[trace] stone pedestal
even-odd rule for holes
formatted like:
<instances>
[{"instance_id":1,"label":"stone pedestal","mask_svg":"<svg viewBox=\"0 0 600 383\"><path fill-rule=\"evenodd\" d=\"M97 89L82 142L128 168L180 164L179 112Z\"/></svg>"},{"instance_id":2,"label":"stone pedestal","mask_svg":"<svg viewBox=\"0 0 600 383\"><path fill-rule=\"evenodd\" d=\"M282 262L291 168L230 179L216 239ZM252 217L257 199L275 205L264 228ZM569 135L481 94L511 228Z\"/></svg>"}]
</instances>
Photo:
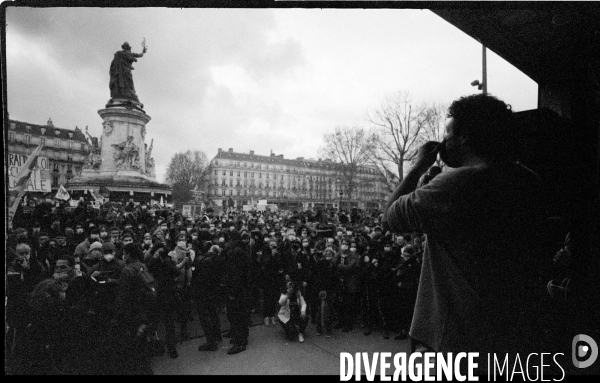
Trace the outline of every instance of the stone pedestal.
<instances>
[{"instance_id":1,"label":"stone pedestal","mask_svg":"<svg viewBox=\"0 0 600 383\"><path fill-rule=\"evenodd\" d=\"M123 107L119 107L121 106L102 109L98 111L103 120L103 129L101 145L102 157L102 163L100 167L100 174L133 175L137 174L146 177L145 166L145 149L144 145L146 130L146 125L152 118L142 111L136 109ZM117 158L120 152L119 147L127 143L129 138L133 144L137 148L139 159L137 167L129 166L129 160L119 166L119 161Z\"/></svg>"},{"instance_id":2,"label":"stone pedestal","mask_svg":"<svg viewBox=\"0 0 600 383\"><path fill-rule=\"evenodd\" d=\"M146 150L145 145L146 125L151 119L142 108L142 104L128 100L111 99L106 108L97 112L103 120L103 129L99 145L101 150L101 163L96 169L88 168L83 170L80 176L70 181L66 189L71 190L92 190L103 186L112 191L124 192L129 191L133 196L133 192L170 195L170 186L156 182L155 175L146 171Z\"/></svg>"}]
</instances>

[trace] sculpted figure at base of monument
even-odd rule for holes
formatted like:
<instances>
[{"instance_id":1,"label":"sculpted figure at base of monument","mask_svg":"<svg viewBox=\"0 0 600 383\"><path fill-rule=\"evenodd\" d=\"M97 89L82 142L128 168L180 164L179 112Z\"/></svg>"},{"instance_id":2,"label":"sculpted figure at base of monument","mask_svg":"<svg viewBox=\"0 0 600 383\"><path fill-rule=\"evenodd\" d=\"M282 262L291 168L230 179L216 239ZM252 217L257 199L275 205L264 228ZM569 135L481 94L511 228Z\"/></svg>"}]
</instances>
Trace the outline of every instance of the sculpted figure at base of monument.
<instances>
[{"instance_id":1,"label":"sculpted figure at base of monument","mask_svg":"<svg viewBox=\"0 0 600 383\"><path fill-rule=\"evenodd\" d=\"M119 144L111 144L116 150L113 157L116 161L116 165L117 169L126 169L131 168L138 169L140 165L139 164L139 151L137 146L133 142L133 136L128 136L126 141Z\"/></svg>"}]
</instances>

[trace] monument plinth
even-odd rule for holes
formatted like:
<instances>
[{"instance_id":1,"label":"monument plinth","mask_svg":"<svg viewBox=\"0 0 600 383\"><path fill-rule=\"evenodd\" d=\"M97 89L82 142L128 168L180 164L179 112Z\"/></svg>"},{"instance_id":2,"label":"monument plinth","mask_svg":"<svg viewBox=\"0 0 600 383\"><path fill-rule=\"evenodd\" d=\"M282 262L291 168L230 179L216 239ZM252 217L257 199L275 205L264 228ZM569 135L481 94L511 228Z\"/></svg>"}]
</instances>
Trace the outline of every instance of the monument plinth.
<instances>
[{"instance_id":1,"label":"monument plinth","mask_svg":"<svg viewBox=\"0 0 600 383\"><path fill-rule=\"evenodd\" d=\"M100 139L91 136L87 133L91 141L91 151L80 176L69 181L67 189L71 191L82 190L93 190L103 187L112 192L127 192L130 197L135 195L139 197L149 193L148 198L140 199L154 199L158 200L160 195L170 195L170 186L156 182L154 160L151 156L153 141L149 148L145 142L146 132L146 126L151 119L145 112L135 93L131 71L131 63L144 54L131 53L129 45L125 43L122 51L116 53L110 68L110 83L111 97L104 109L100 109L98 113L103 121L103 128Z\"/></svg>"}]
</instances>

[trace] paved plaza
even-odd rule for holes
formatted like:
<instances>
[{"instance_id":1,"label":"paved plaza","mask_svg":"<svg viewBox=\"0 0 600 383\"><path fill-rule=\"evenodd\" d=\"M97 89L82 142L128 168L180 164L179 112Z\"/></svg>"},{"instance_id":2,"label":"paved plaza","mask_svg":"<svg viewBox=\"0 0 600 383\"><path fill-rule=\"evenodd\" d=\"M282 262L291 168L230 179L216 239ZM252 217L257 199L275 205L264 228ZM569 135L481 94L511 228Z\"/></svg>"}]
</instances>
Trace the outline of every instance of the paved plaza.
<instances>
[{"instance_id":1,"label":"paved plaza","mask_svg":"<svg viewBox=\"0 0 600 383\"><path fill-rule=\"evenodd\" d=\"M179 358L173 360L167 355L154 358L152 367L156 375L269 375L340 375L340 352L354 353L361 352L389 352L394 353L408 351L408 341L404 340L384 339L381 333L376 331L369 336L363 336L364 329L359 326L347 333L335 329L331 338L316 335L314 325L310 324L307 329L304 343L286 341L283 330L279 325L269 327L259 324L260 318L253 314L253 325L250 329L249 344L246 351L233 355L228 355L227 351L230 347L229 338L224 338L216 352L199 352L196 347L206 341L203 336L179 343L178 346Z\"/></svg>"}]
</instances>

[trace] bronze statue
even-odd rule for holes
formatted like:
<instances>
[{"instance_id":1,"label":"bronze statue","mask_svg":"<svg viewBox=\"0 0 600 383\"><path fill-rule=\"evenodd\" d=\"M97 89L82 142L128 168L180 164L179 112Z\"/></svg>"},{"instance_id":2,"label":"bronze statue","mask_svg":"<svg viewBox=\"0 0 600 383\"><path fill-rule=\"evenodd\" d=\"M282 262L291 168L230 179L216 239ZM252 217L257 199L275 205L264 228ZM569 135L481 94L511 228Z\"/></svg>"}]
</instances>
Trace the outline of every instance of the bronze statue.
<instances>
[{"instance_id":1,"label":"bronze statue","mask_svg":"<svg viewBox=\"0 0 600 383\"><path fill-rule=\"evenodd\" d=\"M110 67L110 79L109 86L112 99L118 98L131 100L139 102L135 90L131 71L133 70L132 63L137 62L137 58L142 57L147 50L144 39L142 43L143 48L143 52L139 54L131 52L131 48L127 41L122 46L122 51L116 52Z\"/></svg>"}]
</instances>

